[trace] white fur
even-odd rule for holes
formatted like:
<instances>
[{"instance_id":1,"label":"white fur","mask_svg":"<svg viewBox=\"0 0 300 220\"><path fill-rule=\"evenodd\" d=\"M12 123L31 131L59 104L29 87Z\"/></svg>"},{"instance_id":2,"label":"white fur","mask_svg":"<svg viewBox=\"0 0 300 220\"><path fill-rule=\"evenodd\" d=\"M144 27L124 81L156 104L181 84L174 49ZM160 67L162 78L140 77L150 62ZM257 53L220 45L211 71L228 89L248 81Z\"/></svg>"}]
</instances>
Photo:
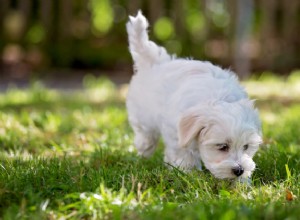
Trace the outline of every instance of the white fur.
<instances>
[{"instance_id":1,"label":"white fur","mask_svg":"<svg viewBox=\"0 0 300 220\"><path fill-rule=\"evenodd\" d=\"M165 145L165 154L164 159L166 163L187 170L196 167L201 168L201 160L209 171L217 178L236 178L231 169L239 166L243 167L244 171L242 178L249 178L256 165L252 159L261 142L261 126L257 111L253 108L253 101L249 100L245 91L238 82L237 78L231 71L222 69L208 62L180 59L170 56L163 47L158 46L148 39L147 28L149 23L139 11L136 17L130 17L127 27L129 38L130 51L134 60L135 72L130 84L127 100L127 107L130 123L135 133L135 144L139 154L148 158L154 152L158 139L162 135ZM230 147L228 152L220 151L218 145L226 142ZM249 144L249 149L243 150L245 144Z\"/></svg>"}]
</instances>

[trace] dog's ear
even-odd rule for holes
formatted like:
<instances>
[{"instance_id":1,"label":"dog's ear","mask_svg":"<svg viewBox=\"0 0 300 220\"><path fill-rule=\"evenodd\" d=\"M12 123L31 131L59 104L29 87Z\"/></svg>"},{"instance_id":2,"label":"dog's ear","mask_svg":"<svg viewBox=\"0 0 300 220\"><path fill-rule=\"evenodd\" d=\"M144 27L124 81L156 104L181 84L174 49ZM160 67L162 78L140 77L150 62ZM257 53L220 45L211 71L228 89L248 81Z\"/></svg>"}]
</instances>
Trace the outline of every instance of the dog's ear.
<instances>
[{"instance_id":1,"label":"dog's ear","mask_svg":"<svg viewBox=\"0 0 300 220\"><path fill-rule=\"evenodd\" d=\"M204 117L200 114L202 113L196 110L198 109L192 109L183 114L179 121L178 128L178 133L179 145L182 147L186 147L193 139L199 135L201 131L205 128L205 121Z\"/></svg>"}]
</instances>

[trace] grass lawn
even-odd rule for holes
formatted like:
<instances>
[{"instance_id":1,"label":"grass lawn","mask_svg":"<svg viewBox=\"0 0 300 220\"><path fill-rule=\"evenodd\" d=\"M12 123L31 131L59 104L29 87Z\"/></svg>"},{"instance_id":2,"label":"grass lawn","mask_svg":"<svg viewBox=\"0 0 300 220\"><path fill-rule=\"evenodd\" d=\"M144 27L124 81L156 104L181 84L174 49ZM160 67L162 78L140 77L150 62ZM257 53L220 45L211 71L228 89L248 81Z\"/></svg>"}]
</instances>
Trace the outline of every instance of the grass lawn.
<instances>
[{"instance_id":1,"label":"grass lawn","mask_svg":"<svg viewBox=\"0 0 300 220\"><path fill-rule=\"evenodd\" d=\"M163 146L162 142L153 157L147 160L138 157L132 143L133 133L128 124L124 102L125 88L116 88L108 79L88 77L83 81L84 89L76 91L59 91L46 89L38 83L33 83L30 89L22 90L13 87L0 95L0 219L225 219L300 219L300 72L295 72L289 78L281 79L265 74L258 79L252 79L244 83L251 96L256 99L263 123L264 143L255 157L257 168L253 175L251 187L213 178L208 171L196 171L186 174L176 169L170 170L165 167L163 161Z\"/></svg>"}]
</instances>

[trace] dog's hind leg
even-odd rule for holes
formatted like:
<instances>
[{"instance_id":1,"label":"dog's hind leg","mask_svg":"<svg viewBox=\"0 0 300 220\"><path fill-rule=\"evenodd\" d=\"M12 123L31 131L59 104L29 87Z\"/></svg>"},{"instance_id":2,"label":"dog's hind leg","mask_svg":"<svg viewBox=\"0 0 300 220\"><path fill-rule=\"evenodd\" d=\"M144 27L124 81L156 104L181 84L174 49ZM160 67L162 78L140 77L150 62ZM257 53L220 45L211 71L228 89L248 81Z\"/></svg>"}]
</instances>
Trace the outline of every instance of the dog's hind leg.
<instances>
[{"instance_id":1,"label":"dog's hind leg","mask_svg":"<svg viewBox=\"0 0 300 220\"><path fill-rule=\"evenodd\" d=\"M135 137L134 138L134 143L137 149L139 155L140 155L147 158L151 156L155 150L156 148L159 137L159 136L157 133L149 131L145 131L147 130L140 127L141 126L132 125L134 132Z\"/></svg>"}]
</instances>

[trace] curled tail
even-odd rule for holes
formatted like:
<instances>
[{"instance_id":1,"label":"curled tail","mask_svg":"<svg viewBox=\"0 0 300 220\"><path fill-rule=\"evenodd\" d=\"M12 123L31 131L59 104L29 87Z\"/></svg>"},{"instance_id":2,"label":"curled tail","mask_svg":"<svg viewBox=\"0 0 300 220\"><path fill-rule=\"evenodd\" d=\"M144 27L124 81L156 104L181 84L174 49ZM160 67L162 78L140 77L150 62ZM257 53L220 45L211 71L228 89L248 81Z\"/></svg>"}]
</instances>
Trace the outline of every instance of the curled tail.
<instances>
[{"instance_id":1,"label":"curled tail","mask_svg":"<svg viewBox=\"0 0 300 220\"><path fill-rule=\"evenodd\" d=\"M171 60L173 58L166 52L165 48L158 46L154 42L150 41L148 36L147 29L149 25L147 20L142 14L140 10L136 17L129 16L129 20L126 26L128 34L129 40L129 48L135 64L137 70L144 68L150 67L154 64L160 63Z\"/></svg>"}]
</instances>

